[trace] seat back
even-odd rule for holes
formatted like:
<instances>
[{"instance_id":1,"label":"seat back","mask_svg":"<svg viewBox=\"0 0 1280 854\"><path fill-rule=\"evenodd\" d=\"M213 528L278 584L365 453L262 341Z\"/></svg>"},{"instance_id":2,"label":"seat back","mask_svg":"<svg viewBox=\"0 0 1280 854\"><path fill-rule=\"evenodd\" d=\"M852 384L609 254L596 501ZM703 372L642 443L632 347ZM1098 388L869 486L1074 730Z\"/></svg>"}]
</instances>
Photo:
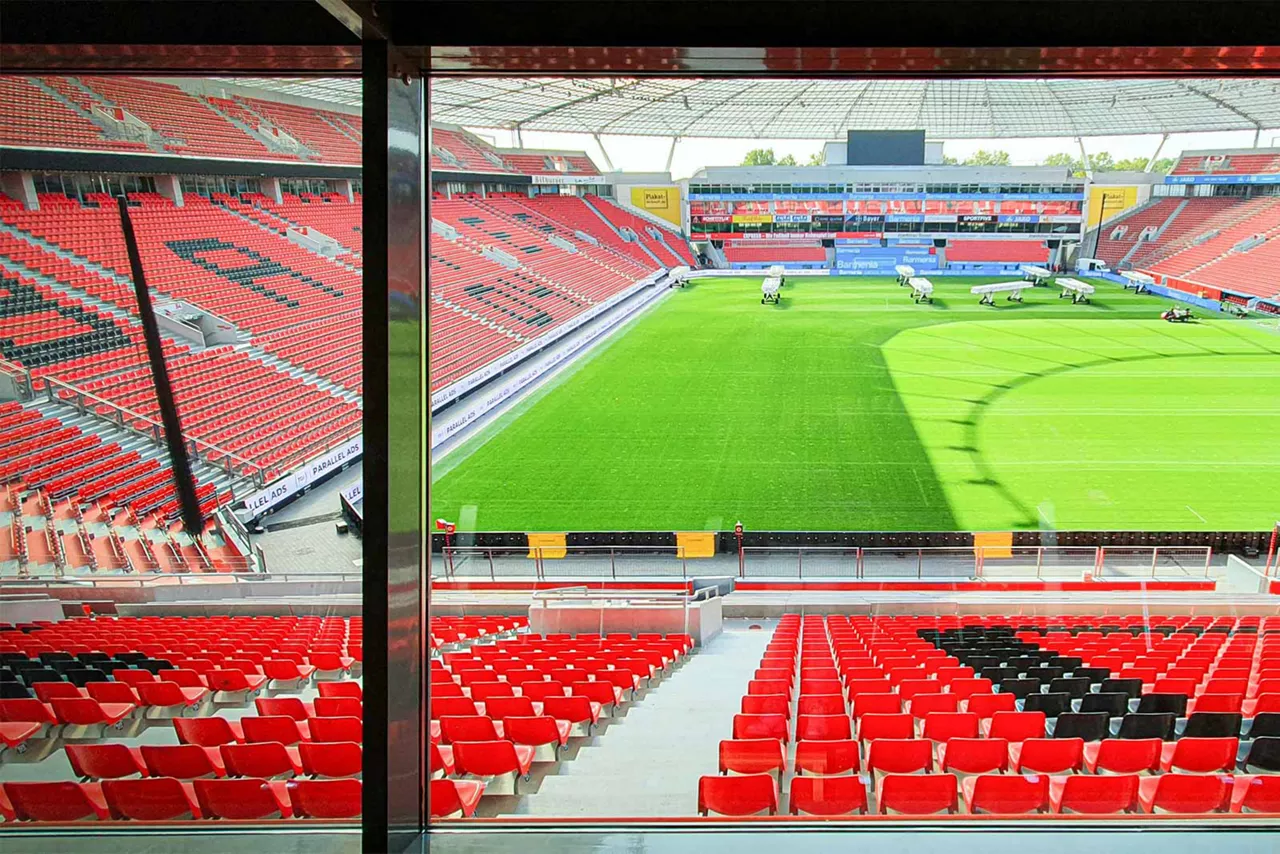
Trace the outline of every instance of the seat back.
<instances>
[{"instance_id":1,"label":"seat back","mask_svg":"<svg viewBox=\"0 0 1280 854\"><path fill-rule=\"evenodd\" d=\"M974 778L969 803L971 812L976 813L1013 815L1019 814L1048 812L1050 807L1049 794L1049 777L1045 775L1022 775L985 774Z\"/></svg>"},{"instance_id":2,"label":"seat back","mask_svg":"<svg viewBox=\"0 0 1280 854\"><path fill-rule=\"evenodd\" d=\"M796 734L797 740L846 740L852 737L850 719L842 713L824 715L799 715L797 719Z\"/></svg>"},{"instance_id":3,"label":"seat back","mask_svg":"<svg viewBox=\"0 0 1280 854\"><path fill-rule=\"evenodd\" d=\"M1109 736L1110 717L1106 712L1092 712L1084 713L1064 712L1057 717L1054 733L1054 738L1063 739L1070 739L1079 738L1085 741L1098 741Z\"/></svg>"},{"instance_id":4,"label":"seat back","mask_svg":"<svg viewBox=\"0 0 1280 854\"><path fill-rule=\"evenodd\" d=\"M1157 738L1139 739L1128 739L1108 738L1099 743L1095 766L1100 770L1115 774L1137 774L1145 772L1156 773L1160 767L1162 750L1164 742Z\"/></svg>"},{"instance_id":5,"label":"seat back","mask_svg":"<svg viewBox=\"0 0 1280 854\"><path fill-rule=\"evenodd\" d=\"M459 772L485 777L509 773L519 773L519 763L514 744L506 740L493 739L458 742L454 744L454 755L456 766Z\"/></svg>"},{"instance_id":6,"label":"seat back","mask_svg":"<svg viewBox=\"0 0 1280 854\"><path fill-rule=\"evenodd\" d=\"M219 717L209 717L205 718L172 718L179 743L199 745L205 747L216 747L223 744L234 743L237 739L228 721Z\"/></svg>"},{"instance_id":7,"label":"seat back","mask_svg":"<svg viewBox=\"0 0 1280 854\"><path fill-rule=\"evenodd\" d=\"M1231 772L1235 768L1239 746L1239 739L1234 737L1189 737L1185 735L1177 741L1170 763L1170 770L1181 772L1206 774Z\"/></svg>"},{"instance_id":8,"label":"seat back","mask_svg":"<svg viewBox=\"0 0 1280 854\"><path fill-rule=\"evenodd\" d=\"M362 701L362 688L359 682L352 681L319 681L317 686L320 697L350 697Z\"/></svg>"},{"instance_id":9,"label":"seat back","mask_svg":"<svg viewBox=\"0 0 1280 854\"><path fill-rule=\"evenodd\" d=\"M876 739L910 739L914 737L914 722L910 715L900 713L890 714L871 713L862 716L858 724L858 740L863 741L868 741Z\"/></svg>"},{"instance_id":10,"label":"seat back","mask_svg":"<svg viewBox=\"0 0 1280 854\"><path fill-rule=\"evenodd\" d=\"M939 770L953 773L974 774L993 773L1005 770L1008 765L1008 741L1002 738L992 738L953 738L946 743L943 766Z\"/></svg>"},{"instance_id":11,"label":"seat back","mask_svg":"<svg viewBox=\"0 0 1280 854\"><path fill-rule=\"evenodd\" d=\"M255 819L282 818L292 816L292 810L288 803L283 801L271 783L262 779L245 778L241 779L196 779L193 784L196 796L202 810L209 817L246 820Z\"/></svg>"},{"instance_id":12,"label":"seat back","mask_svg":"<svg viewBox=\"0 0 1280 854\"><path fill-rule=\"evenodd\" d=\"M1022 743L1019 754L1018 767L1012 769L1017 773L1039 773L1058 774L1079 771L1083 764L1084 739L1078 737L1072 738L1060 738L1056 737L1049 739L1027 739Z\"/></svg>"},{"instance_id":13,"label":"seat back","mask_svg":"<svg viewBox=\"0 0 1280 854\"><path fill-rule=\"evenodd\" d=\"M1152 805L1152 812L1181 813L1204 813L1225 812L1229 809L1232 786L1231 778L1223 775L1168 773L1158 776Z\"/></svg>"},{"instance_id":14,"label":"seat back","mask_svg":"<svg viewBox=\"0 0 1280 854\"><path fill-rule=\"evenodd\" d=\"M8 797L19 820L53 822L94 821L108 819L108 813L106 809L95 804L78 783L67 781L57 782L8 782L4 784L4 792Z\"/></svg>"},{"instance_id":15,"label":"seat back","mask_svg":"<svg viewBox=\"0 0 1280 854\"><path fill-rule=\"evenodd\" d=\"M592 722L595 716L590 700L581 696L548 696L544 701L544 714L562 720L567 720L573 723Z\"/></svg>"},{"instance_id":16,"label":"seat back","mask_svg":"<svg viewBox=\"0 0 1280 854\"><path fill-rule=\"evenodd\" d=\"M94 780L115 779L137 775L144 776L144 771L129 748L122 744L69 744L65 745L66 754L74 773L81 778Z\"/></svg>"},{"instance_id":17,"label":"seat back","mask_svg":"<svg viewBox=\"0 0 1280 854\"><path fill-rule=\"evenodd\" d=\"M978 724L979 720L976 714L956 712L932 712L924 718L923 738L935 741L946 741L953 738L978 738Z\"/></svg>"},{"instance_id":18,"label":"seat back","mask_svg":"<svg viewBox=\"0 0 1280 854\"><path fill-rule=\"evenodd\" d=\"M778 791L776 782L770 774L750 774L737 776L704 776L699 779L697 812L702 815L713 813L729 816L746 816L766 812L770 815L776 814L778 809Z\"/></svg>"},{"instance_id":19,"label":"seat back","mask_svg":"<svg viewBox=\"0 0 1280 854\"><path fill-rule=\"evenodd\" d=\"M779 694L777 695L747 695L742 697L740 711L745 714L780 714L790 717L790 701L786 695ZM801 698L801 711L805 708L804 704L805 700L815 700L820 698Z\"/></svg>"},{"instance_id":20,"label":"seat back","mask_svg":"<svg viewBox=\"0 0 1280 854\"><path fill-rule=\"evenodd\" d=\"M1159 738L1166 741L1173 741L1175 736L1176 715L1170 712L1160 713L1139 713L1126 714L1122 721L1117 737L1122 738Z\"/></svg>"},{"instance_id":21,"label":"seat back","mask_svg":"<svg viewBox=\"0 0 1280 854\"><path fill-rule=\"evenodd\" d=\"M205 748L192 744L178 745L144 745L140 747L141 755L150 775L154 777L171 777L185 780L218 776Z\"/></svg>"},{"instance_id":22,"label":"seat back","mask_svg":"<svg viewBox=\"0 0 1280 854\"><path fill-rule=\"evenodd\" d=\"M857 814L865 814L868 804L866 786L857 775L809 777L797 776L792 779L789 792L789 808L791 813L830 816Z\"/></svg>"},{"instance_id":23,"label":"seat back","mask_svg":"<svg viewBox=\"0 0 1280 854\"><path fill-rule=\"evenodd\" d=\"M732 733L734 739L776 738L786 744L789 740L787 718L780 714L766 714L760 715L738 714L733 717L733 728Z\"/></svg>"},{"instance_id":24,"label":"seat back","mask_svg":"<svg viewBox=\"0 0 1280 854\"><path fill-rule=\"evenodd\" d=\"M276 716L244 716L241 721L246 742L279 742L284 745L293 745L303 740L303 735L296 720L288 716L278 715Z\"/></svg>"},{"instance_id":25,"label":"seat back","mask_svg":"<svg viewBox=\"0 0 1280 854\"><path fill-rule=\"evenodd\" d=\"M952 774L889 774L880 781L878 805L880 814L895 814L916 815L958 812L957 780Z\"/></svg>"},{"instance_id":26,"label":"seat back","mask_svg":"<svg viewBox=\"0 0 1280 854\"><path fill-rule=\"evenodd\" d=\"M314 709L317 717L352 717L361 718L363 709L361 700L350 697L317 697L313 702Z\"/></svg>"},{"instance_id":27,"label":"seat back","mask_svg":"<svg viewBox=\"0 0 1280 854\"><path fill-rule=\"evenodd\" d=\"M309 723L312 740L316 742L350 742L363 743L363 730L361 718L346 716L326 717L311 718Z\"/></svg>"},{"instance_id":28,"label":"seat back","mask_svg":"<svg viewBox=\"0 0 1280 854\"><path fill-rule=\"evenodd\" d=\"M300 755L305 773L311 777L341 778L357 776L362 772L362 746L354 742L305 743L299 744Z\"/></svg>"},{"instance_id":29,"label":"seat back","mask_svg":"<svg viewBox=\"0 0 1280 854\"><path fill-rule=\"evenodd\" d=\"M922 771L931 771L933 766L933 748L930 741L922 739L876 739L870 742L867 753L867 770L873 772L900 774L910 774Z\"/></svg>"},{"instance_id":30,"label":"seat back","mask_svg":"<svg viewBox=\"0 0 1280 854\"><path fill-rule=\"evenodd\" d=\"M775 771L780 773L785 771L786 757L782 742L776 739L765 738L763 739L736 739L722 740L719 745L719 769L721 773L731 772L745 774L765 773Z\"/></svg>"},{"instance_id":31,"label":"seat back","mask_svg":"<svg viewBox=\"0 0 1280 854\"><path fill-rule=\"evenodd\" d=\"M308 717L307 709L300 698L294 697L276 697L270 698L260 697L255 699L255 706L259 716L285 716L304 723Z\"/></svg>"},{"instance_id":32,"label":"seat back","mask_svg":"<svg viewBox=\"0 0 1280 854\"><path fill-rule=\"evenodd\" d=\"M1128 712L1128 696L1121 692L1109 692L1105 693L1088 693L1082 698L1079 712L1104 712L1110 717L1121 717Z\"/></svg>"},{"instance_id":33,"label":"seat back","mask_svg":"<svg viewBox=\"0 0 1280 854\"><path fill-rule=\"evenodd\" d=\"M293 777L298 771L284 745L278 742L256 742L244 744L226 744L218 748L229 775L245 777L270 778L284 776Z\"/></svg>"},{"instance_id":34,"label":"seat back","mask_svg":"<svg viewBox=\"0 0 1280 854\"><path fill-rule=\"evenodd\" d=\"M797 775L804 773L827 776L859 771L860 763L858 742L852 739L842 740L798 740L796 745L795 768Z\"/></svg>"},{"instance_id":35,"label":"seat back","mask_svg":"<svg viewBox=\"0 0 1280 854\"><path fill-rule=\"evenodd\" d=\"M137 780L107 780L102 785L103 794L113 817L119 819L130 819L140 821L154 821L199 818L201 812L193 802L183 783L173 778L152 778Z\"/></svg>"}]
</instances>

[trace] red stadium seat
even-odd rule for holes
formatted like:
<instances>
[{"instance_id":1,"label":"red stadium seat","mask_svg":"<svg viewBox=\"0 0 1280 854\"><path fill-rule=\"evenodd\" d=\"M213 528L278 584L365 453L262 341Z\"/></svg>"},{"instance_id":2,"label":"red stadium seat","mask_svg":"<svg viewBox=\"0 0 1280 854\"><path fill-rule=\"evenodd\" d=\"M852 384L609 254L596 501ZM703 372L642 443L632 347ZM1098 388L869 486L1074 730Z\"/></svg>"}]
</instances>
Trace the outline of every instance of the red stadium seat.
<instances>
[{"instance_id":1,"label":"red stadium seat","mask_svg":"<svg viewBox=\"0 0 1280 854\"><path fill-rule=\"evenodd\" d=\"M7 782L2 785L18 821L67 822L91 820L104 821L109 819L111 814L99 783L78 784L73 782Z\"/></svg>"},{"instance_id":2,"label":"red stadium seat","mask_svg":"<svg viewBox=\"0 0 1280 854\"><path fill-rule=\"evenodd\" d=\"M829 715L799 715L797 719L795 736L797 740L847 740L852 738L852 732L849 717L841 713Z\"/></svg>"},{"instance_id":3,"label":"red stadium seat","mask_svg":"<svg viewBox=\"0 0 1280 854\"><path fill-rule=\"evenodd\" d=\"M879 782L877 798L878 810L880 814L920 815L943 813L953 814L958 811L957 779L950 774L894 774L885 775Z\"/></svg>"},{"instance_id":4,"label":"red stadium seat","mask_svg":"<svg viewBox=\"0 0 1280 854\"><path fill-rule=\"evenodd\" d=\"M869 713L861 718L858 725L858 740L864 742L879 739L910 739L915 737L915 729L913 719L908 714L887 714Z\"/></svg>"},{"instance_id":5,"label":"red stadium seat","mask_svg":"<svg viewBox=\"0 0 1280 854\"><path fill-rule=\"evenodd\" d=\"M517 745L525 745L535 748L535 761L556 761L558 754L558 749L567 745L571 727L570 722L545 715L528 717L510 717L502 719L505 737Z\"/></svg>"},{"instance_id":6,"label":"red stadium seat","mask_svg":"<svg viewBox=\"0 0 1280 854\"><path fill-rule=\"evenodd\" d=\"M171 778L152 778L136 780L107 780L102 785L102 791L112 816L117 819L128 819L140 821L156 821L186 819L198 819L205 815L192 790L192 784Z\"/></svg>"},{"instance_id":7,"label":"red stadium seat","mask_svg":"<svg viewBox=\"0 0 1280 854\"><path fill-rule=\"evenodd\" d=\"M451 746L438 745L433 742L428 742L428 754L431 777L452 776L455 772L455 768Z\"/></svg>"},{"instance_id":8,"label":"red stadium seat","mask_svg":"<svg viewBox=\"0 0 1280 854\"><path fill-rule=\"evenodd\" d=\"M1140 780L1139 798L1144 811L1150 813L1179 813L1188 814L1226 812L1230 808L1232 781L1230 777L1222 775L1167 773Z\"/></svg>"},{"instance_id":9,"label":"red stadium seat","mask_svg":"<svg viewBox=\"0 0 1280 854\"><path fill-rule=\"evenodd\" d=\"M959 705L959 699L957 695L946 693L933 693L929 694L917 694L908 701L908 711L914 718L923 719L933 713L956 713Z\"/></svg>"},{"instance_id":10,"label":"red stadium seat","mask_svg":"<svg viewBox=\"0 0 1280 854\"><path fill-rule=\"evenodd\" d=\"M1232 812L1280 813L1280 775L1240 775L1235 778L1232 807Z\"/></svg>"},{"instance_id":11,"label":"red stadium seat","mask_svg":"<svg viewBox=\"0 0 1280 854\"><path fill-rule=\"evenodd\" d=\"M188 780L204 777L222 777L226 775L225 765L222 759L220 750L216 748L207 748L192 744L179 745L144 745L139 748L141 756L151 777L171 777L179 779Z\"/></svg>"},{"instance_id":12,"label":"red stadium seat","mask_svg":"<svg viewBox=\"0 0 1280 854\"><path fill-rule=\"evenodd\" d=\"M73 771L82 781L112 779L118 779L137 775L145 778L149 774L138 748L131 748L121 744L67 744L64 749Z\"/></svg>"},{"instance_id":13,"label":"red stadium seat","mask_svg":"<svg viewBox=\"0 0 1280 854\"><path fill-rule=\"evenodd\" d=\"M255 707L259 716L284 716L289 717L300 723L305 723L310 717L314 717L317 713L313 704L304 702L296 697L277 697L267 698L261 697L255 699Z\"/></svg>"},{"instance_id":14,"label":"red stadium seat","mask_svg":"<svg viewBox=\"0 0 1280 854\"><path fill-rule=\"evenodd\" d=\"M722 740L719 744L719 767L720 773L756 774L777 771L780 777L785 770L786 756L782 742L776 739L764 738L762 739L742 739Z\"/></svg>"},{"instance_id":15,"label":"red stadium seat","mask_svg":"<svg viewBox=\"0 0 1280 854\"><path fill-rule=\"evenodd\" d=\"M293 811L284 782L250 778L236 779L197 779L192 784L201 809L207 817L239 820L286 818L292 817Z\"/></svg>"},{"instance_id":16,"label":"red stadium seat","mask_svg":"<svg viewBox=\"0 0 1280 854\"><path fill-rule=\"evenodd\" d=\"M339 778L359 776L362 771L362 746L353 742L326 742L324 743L301 743L298 748L304 772L310 777Z\"/></svg>"},{"instance_id":17,"label":"red stadium seat","mask_svg":"<svg viewBox=\"0 0 1280 854\"><path fill-rule=\"evenodd\" d=\"M342 681L330 682L326 681L317 683L317 688L320 697L350 697L362 701L362 688L360 683L352 681Z\"/></svg>"},{"instance_id":18,"label":"red stadium seat","mask_svg":"<svg viewBox=\"0 0 1280 854\"><path fill-rule=\"evenodd\" d=\"M1160 770L1163 742L1157 738L1148 739L1108 739L1098 742L1091 742L1084 745L1084 763L1090 774L1106 773L1130 775L1149 773L1156 773Z\"/></svg>"},{"instance_id":19,"label":"red stadium seat","mask_svg":"<svg viewBox=\"0 0 1280 854\"><path fill-rule=\"evenodd\" d=\"M1095 815L1138 812L1139 808L1139 777L1135 775L1072 775L1051 778L1050 797L1053 812Z\"/></svg>"},{"instance_id":20,"label":"red stadium seat","mask_svg":"<svg viewBox=\"0 0 1280 854\"><path fill-rule=\"evenodd\" d=\"M801 695L798 701L797 713L801 718L813 715L838 715L848 720L843 694L837 693L829 695Z\"/></svg>"},{"instance_id":21,"label":"red stadium seat","mask_svg":"<svg viewBox=\"0 0 1280 854\"><path fill-rule=\"evenodd\" d=\"M287 690L291 691L300 690L309 683L317 668L313 665L299 664L283 659L268 659L263 662L263 673L269 681L267 686L272 690Z\"/></svg>"},{"instance_id":22,"label":"red stadium seat","mask_svg":"<svg viewBox=\"0 0 1280 854\"><path fill-rule=\"evenodd\" d=\"M1008 742L1002 738L954 738L938 745L936 754L939 770L944 772L968 775L1002 772L1008 768Z\"/></svg>"},{"instance_id":23,"label":"red stadium seat","mask_svg":"<svg viewBox=\"0 0 1280 854\"><path fill-rule=\"evenodd\" d=\"M1078 772L1083 768L1083 749L1085 742L1079 738L1056 738L1052 739L1028 739L1020 743L1011 743L1010 748L1010 767L1013 772L1021 774L1066 774Z\"/></svg>"},{"instance_id":24,"label":"red stadium seat","mask_svg":"<svg viewBox=\"0 0 1280 854\"><path fill-rule=\"evenodd\" d=\"M776 714L762 715L754 715L736 714L733 719L732 738L737 739L763 739L768 738L777 739L785 743L789 743L789 734L786 716Z\"/></svg>"},{"instance_id":25,"label":"red stadium seat","mask_svg":"<svg viewBox=\"0 0 1280 854\"><path fill-rule=\"evenodd\" d=\"M760 715L767 714L780 714L789 719L791 711L790 699L785 695L747 695L742 697L741 704L741 713L746 714ZM806 699L819 699L817 698L802 698Z\"/></svg>"},{"instance_id":26,"label":"red stadium seat","mask_svg":"<svg viewBox=\"0 0 1280 854\"><path fill-rule=\"evenodd\" d=\"M59 699L52 700L51 705L55 716L63 728L60 734L62 738L102 738L110 731L121 735L126 727L125 720L130 717L136 707L129 704L118 704L114 703L102 704L88 698L70 699Z\"/></svg>"},{"instance_id":27,"label":"red stadium seat","mask_svg":"<svg viewBox=\"0 0 1280 854\"><path fill-rule=\"evenodd\" d=\"M189 719L174 718L173 723L180 743L198 745L204 747L217 747L223 744L236 743L244 743L245 737L240 722L232 722L219 717Z\"/></svg>"},{"instance_id":28,"label":"red stadium seat","mask_svg":"<svg viewBox=\"0 0 1280 854\"><path fill-rule=\"evenodd\" d=\"M361 743L363 739L363 727L360 719L353 717L318 717L310 719L309 724L312 740L318 742L352 742Z\"/></svg>"},{"instance_id":29,"label":"red stadium seat","mask_svg":"<svg viewBox=\"0 0 1280 854\"><path fill-rule=\"evenodd\" d=\"M746 816L764 813L775 815L778 810L779 802L777 782L771 774L753 774L737 776L704 776L699 778L697 811L699 815L708 815L712 813L728 816Z\"/></svg>"},{"instance_id":30,"label":"red stadium seat","mask_svg":"<svg viewBox=\"0 0 1280 854\"><path fill-rule=\"evenodd\" d=\"M992 719L997 712L1014 712L1016 708L1016 698L1011 694L976 694L969 697L966 703L966 711L973 714L977 714L981 720Z\"/></svg>"},{"instance_id":31,"label":"red stadium seat","mask_svg":"<svg viewBox=\"0 0 1280 854\"><path fill-rule=\"evenodd\" d=\"M214 693L214 702L222 704L231 704L244 705L251 699L256 697L266 688L267 676L254 673L247 674L239 669L215 669L208 672L204 677L208 686Z\"/></svg>"},{"instance_id":32,"label":"red stadium seat","mask_svg":"<svg viewBox=\"0 0 1280 854\"><path fill-rule=\"evenodd\" d=\"M429 800L431 818L472 817L484 792L484 784L480 781L436 779L430 782Z\"/></svg>"},{"instance_id":33,"label":"red stadium seat","mask_svg":"<svg viewBox=\"0 0 1280 854\"><path fill-rule=\"evenodd\" d=\"M1019 775L986 774L966 778L960 783L967 810L973 814L995 814L1006 815L1049 812L1050 806L1050 778L1045 775Z\"/></svg>"},{"instance_id":34,"label":"red stadium seat","mask_svg":"<svg viewBox=\"0 0 1280 854\"><path fill-rule=\"evenodd\" d=\"M361 718L363 713L363 705L360 700L349 697L326 697L320 696L313 701L314 717L350 717Z\"/></svg>"},{"instance_id":35,"label":"red stadium seat","mask_svg":"<svg viewBox=\"0 0 1280 854\"><path fill-rule=\"evenodd\" d=\"M220 747L221 756L228 773L233 776L262 778L266 779L289 778L303 774L304 769L297 749L288 747L278 742L256 742L245 744L227 744Z\"/></svg>"},{"instance_id":36,"label":"red stadium seat","mask_svg":"<svg viewBox=\"0 0 1280 854\"><path fill-rule=\"evenodd\" d=\"M212 694L205 687L185 687L169 681L140 682L136 687L140 702L144 709L144 717L151 719L161 719L195 715Z\"/></svg>"},{"instance_id":37,"label":"red stadium seat","mask_svg":"<svg viewBox=\"0 0 1280 854\"><path fill-rule=\"evenodd\" d=\"M872 740L868 748L866 766L867 770L873 774L908 774L933 771L933 746L931 742L923 739L881 739Z\"/></svg>"},{"instance_id":38,"label":"red stadium seat","mask_svg":"<svg viewBox=\"0 0 1280 854\"><path fill-rule=\"evenodd\" d=\"M246 742L278 742L285 745L292 745L302 741L311 740L308 726L288 716L278 715L276 716L248 716L241 718L240 722L244 732Z\"/></svg>"},{"instance_id":39,"label":"red stadium seat","mask_svg":"<svg viewBox=\"0 0 1280 854\"><path fill-rule=\"evenodd\" d=\"M826 816L865 814L868 806L866 786L858 775L839 776L797 776L792 779L789 794L789 812L794 815L802 814Z\"/></svg>"},{"instance_id":40,"label":"red stadium seat","mask_svg":"<svg viewBox=\"0 0 1280 854\"><path fill-rule=\"evenodd\" d=\"M300 817L331 819L356 819L362 814L362 785L360 780L345 778L328 780L293 780L287 782L286 787L294 815ZM455 781L461 786L468 781Z\"/></svg>"},{"instance_id":41,"label":"red stadium seat","mask_svg":"<svg viewBox=\"0 0 1280 854\"><path fill-rule=\"evenodd\" d=\"M548 696L543 702L543 714L571 724L570 735L581 737L590 736L599 720L602 709L601 705L581 696Z\"/></svg>"},{"instance_id":42,"label":"red stadium seat","mask_svg":"<svg viewBox=\"0 0 1280 854\"><path fill-rule=\"evenodd\" d=\"M889 693L867 693L865 694L851 694L851 705L854 718L858 719L867 714L898 714L902 712L902 700L897 694Z\"/></svg>"},{"instance_id":43,"label":"red stadium seat","mask_svg":"<svg viewBox=\"0 0 1280 854\"><path fill-rule=\"evenodd\" d=\"M1178 772L1207 774L1218 773L1230 773L1235 769L1239 747L1239 739L1233 737L1215 738L1185 737L1174 743L1164 744L1160 761L1160 769L1166 772L1173 771Z\"/></svg>"},{"instance_id":44,"label":"red stadium seat","mask_svg":"<svg viewBox=\"0 0 1280 854\"><path fill-rule=\"evenodd\" d=\"M936 741L946 741L953 738L977 738L979 734L978 729L978 718L976 714L955 712L930 712L924 721L923 738Z\"/></svg>"},{"instance_id":45,"label":"red stadium seat","mask_svg":"<svg viewBox=\"0 0 1280 854\"><path fill-rule=\"evenodd\" d=\"M858 771L860 766L858 741L849 740L802 740L796 743L795 770L796 776L806 773L825 776L845 774Z\"/></svg>"},{"instance_id":46,"label":"red stadium seat","mask_svg":"<svg viewBox=\"0 0 1280 854\"><path fill-rule=\"evenodd\" d=\"M988 736L992 738L1003 738L1010 742L1019 742L1035 738L1044 738L1045 732L1046 716L1044 712L1029 712L997 711L991 715Z\"/></svg>"},{"instance_id":47,"label":"red stadium seat","mask_svg":"<svg viewBox=\"0 0 1280 854\"><path fill-rule=\"evenodd\" d=\"M511 794L517 794L517 777L528 777L534 754L533 748L502 740L456 742L453 746L455 766L458 773L484 778L499 777L510 783ZM496 795L496 787L491 785Z\"/></svg>"}]
</instances>

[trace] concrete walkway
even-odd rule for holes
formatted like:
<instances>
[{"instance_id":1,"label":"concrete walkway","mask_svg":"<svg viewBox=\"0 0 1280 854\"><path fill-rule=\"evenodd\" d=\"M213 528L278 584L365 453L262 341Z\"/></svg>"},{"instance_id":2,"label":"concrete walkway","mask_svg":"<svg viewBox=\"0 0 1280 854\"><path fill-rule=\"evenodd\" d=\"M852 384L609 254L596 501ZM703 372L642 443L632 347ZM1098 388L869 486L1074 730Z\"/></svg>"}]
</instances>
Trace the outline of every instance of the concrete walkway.
<instances>
[{"instance_id":1,"label":"concrete walkway","mask_svg":"<svg viewBox=\"0 0 1280 854\"><path fill-rule=\"evenodd\" d=\"M516 798L499 798L494 814L557 817L664 817L696 815L697 777L718 772L718 741L730 737L733 718L771 634L772 623L761 630L749 630L747 621L727 621L725 631L691 656L677 670L652 687L619 718L556 766L547 766L551 773L535 782L537 792ZM535 779L541 769L535 766Z\"/></svg>"}]
</instances>

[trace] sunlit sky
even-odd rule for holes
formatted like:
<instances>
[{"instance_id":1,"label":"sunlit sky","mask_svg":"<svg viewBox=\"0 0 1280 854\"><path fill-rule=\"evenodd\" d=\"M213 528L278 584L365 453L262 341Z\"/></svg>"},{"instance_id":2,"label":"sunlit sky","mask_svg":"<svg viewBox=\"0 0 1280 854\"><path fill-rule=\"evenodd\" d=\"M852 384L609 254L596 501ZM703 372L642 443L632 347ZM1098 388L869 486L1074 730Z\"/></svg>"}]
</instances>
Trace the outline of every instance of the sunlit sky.
<instances>
[{"instance_id":1,"label":"sunlit sky","mask_svg":"<svg viewBox=\"0 0 1280 854\"><path fill-rule=\"evenodd\" d=\"M748 150L756 148L772 148L779 158L791 153L801 165L823 147L821 141L720 139L693 138L680 140L671 163L672 178L687 178L700 167L738 165ZM1079 146L1073 138L1037 138L1033 139L965 139L944 141L944 154L962 160L979 149L1008 151L1013 165L1037 165L1052 153L1064 152L1079 157ZM615 169L626 171L665 171L670 139L655 137L603 136L602 141ZM1173 157L1185 150L1224 148L1247 148L1253 145L1254 131L1172 134L1161 151L1161 157ZM1135 157L1151 157L1161 137L1157 134L1086 138L1083 145L1091 154L1107 150L1117 160ZM523 132L523 143L526 148L585 150L602 170L608 168L594 139L587 134ZM473 132L501 147L516 147L514 133L502 130L472 128ZM1280 143L1280 129L1262 131L1258 145L1265 147Z\"/></svg>"}]
</instances>

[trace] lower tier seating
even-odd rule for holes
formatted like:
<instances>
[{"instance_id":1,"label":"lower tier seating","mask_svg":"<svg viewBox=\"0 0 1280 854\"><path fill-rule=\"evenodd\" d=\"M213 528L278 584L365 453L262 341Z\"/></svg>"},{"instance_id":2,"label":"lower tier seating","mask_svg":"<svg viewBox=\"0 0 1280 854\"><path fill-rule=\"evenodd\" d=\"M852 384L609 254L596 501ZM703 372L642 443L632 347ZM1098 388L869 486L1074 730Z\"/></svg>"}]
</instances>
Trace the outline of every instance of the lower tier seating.
<instances>
[{"instance_id":1,"label":"lower tier seating","mask_svg":"<svg viewBox=\"0 0 1280 854\"><path fill-rule=\"evenodd\" d=\"M163 618L91 618L17 626L0 633L0 811L3 822L358 819L361 811L362 686L359 678L361 625L359 619L307 617L167 617Z\"/></svg>"},{"instance_id":2,"label":"lower tier seating","mask_svg":"<svg viewBox=\"0 0 1280 854\"><path fill-rule=\"evenodd\" d=\"M788 616L781 618L720 750L719 774L707 774L698 783L697 811L704 815L742 816L785 813L804 816L1067 813L1097 815L1280 812L1280 695L1272 674L1280 674L1280 618L1103 617L1099 618Z\"/></svg>"}]
</instances>

